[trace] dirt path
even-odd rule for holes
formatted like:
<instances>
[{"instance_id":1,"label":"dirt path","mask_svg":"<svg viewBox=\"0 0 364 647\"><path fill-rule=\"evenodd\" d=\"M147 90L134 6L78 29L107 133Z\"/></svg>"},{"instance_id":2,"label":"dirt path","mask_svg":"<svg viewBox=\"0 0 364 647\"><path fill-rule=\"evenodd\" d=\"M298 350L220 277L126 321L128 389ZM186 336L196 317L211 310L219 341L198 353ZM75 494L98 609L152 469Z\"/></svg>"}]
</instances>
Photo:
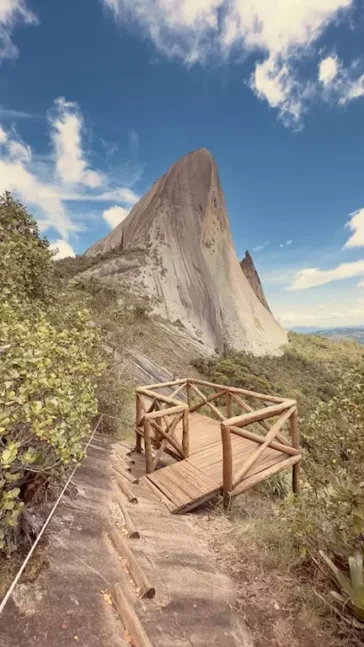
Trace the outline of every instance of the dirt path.
<instances>
[{"instance_id":1,"label":"dirt path","mask_svg":"<svg viewBox=\"0 0 364 647\"><path fill-rule=\"evenodd\" d=\"M113 475L111 443L100 436L94 439L85 463L78 471L74 480L78 493L74 498L64 499L49 527L47 541L42 550L42 559L48 563L34 582L23 581L17 588L13 597L6 608L0 622L0 645L5 644L9 647L68 647L72 644L88 647L122 647L129 644L125 639L125 630L103 591L108 591L113 583L121 583L125 593L133 603L154 647L201 647L208 644L212 647L251 647L252 641L240 614L235 610L236 589L231 578L217 562L213 552L197 538L192 521L187 517L172 516L146 485L132 486L139 500L137 505L129 505L128 509L141 535L141 539L129 540L129 544L156 591L154 600L141 600L122 562L116 554L107 536L108 529L123 523L118 506L113 502L117 488Z\"/></svg>"}]
</instances>

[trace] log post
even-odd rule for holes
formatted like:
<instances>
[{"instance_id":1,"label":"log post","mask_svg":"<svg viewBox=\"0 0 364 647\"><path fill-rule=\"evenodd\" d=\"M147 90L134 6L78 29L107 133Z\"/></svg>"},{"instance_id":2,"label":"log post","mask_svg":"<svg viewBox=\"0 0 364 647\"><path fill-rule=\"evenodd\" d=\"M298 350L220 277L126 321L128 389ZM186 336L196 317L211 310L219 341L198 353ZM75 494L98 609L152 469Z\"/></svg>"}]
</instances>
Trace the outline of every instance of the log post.
<instances>
[{"instance_id":1,"label":"log post","mask_svg":"<svg viewBox=\"0 0 364 647\"><path fill-rule=\"evenodd\" d=\"M188 380L186 385L187 395L187 399L189 410L192 406L192 391L191 386Z\"/></svg>"},{"instance_id":2,"label":"log post","mask_svg":"<svg viewBox=\"0 0 364 647\"><path fill-rule=\"evenodd\" d=\"M297 409L296 407L290 418L290 426L292 442L292 446L299 451L299 441L298 422L298 418ZM294 494L298 494L299 488L300 464L300 462L298 462L293 465L292 470L292 487Z\"/></svg>"},{"instance_id":3,"label":"log post","mask_svg":"<svg viewBox=\"0 0 364 647\"><path fill-rule=\"evenodd\" d=\"M152 432L150 421L145 416L144 421L144 441L145 451L146 473L148 474L153 472L153 462L152 449L151 430Z\"/></svg>"},{"instance_id":4,"label":"log post","mask_svg":"<svg viewBox=\"0 0 364 647\"><path fill-rule=\"evenodd\" d=\"M227 416L228 420L229 418L233 417L232 408L232 400L230 392L227 389L226 394L226 402Z\"/></svg>"},{"instance_id":5,"label":"log post","mask_svg":"<svg viewBox=\"0 0 364 647\"><path fill-rule=\"evenodd\" d=\"M224 502L224 506L227 507L229 502L229 494L232 490L232 484L233 480L232 469L233 469L232 462L232 456L231 437L230 428L226 426L222 423L221 426L222 446L223 454L223 484Z\"/></svg>"},{"instance_id":6,"label":"log post","mask_svg":"<svg viewBox=\"0 0 364 647\"><path fill-rule=\"evenodd\" d=\"M139 427L142 415L142 405L139 393L136 393L136 419L135 423L137 428ZM142 453L142 438L140 434L136 431L135 430L136 436L136 444L135 451L138 453Z\"/></svg>"},{"instance_id":7,"label":"log post","mask_svg":"<svg viewBox=\"0 0 364 647\"><path fill-rule=\"evenodd\" d=\"M184 458L188 458L189 456L189 411L187 408L183 413L183 428L182 445L184 454Z\"/></svg>"}]
</instances>

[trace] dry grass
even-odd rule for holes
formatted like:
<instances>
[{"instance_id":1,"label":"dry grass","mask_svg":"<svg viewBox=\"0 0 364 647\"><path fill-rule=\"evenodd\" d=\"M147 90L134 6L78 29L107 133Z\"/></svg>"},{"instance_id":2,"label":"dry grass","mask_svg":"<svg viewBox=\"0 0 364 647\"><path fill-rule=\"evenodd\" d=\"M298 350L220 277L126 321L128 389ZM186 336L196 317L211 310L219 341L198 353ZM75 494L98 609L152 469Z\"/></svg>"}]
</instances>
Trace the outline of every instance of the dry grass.
<instances>
[{"instance_id":1,"label":"dry grass","mask_svg":"<svg viewBox=\"0 0 364 647\"><path fill-rule=\"evenodd\" d=\"M227 569L235 581L237 589L236 607L243 616L253 636L255 647L287 647L337 647L354 643L335 634L336 623L327 608L313 592L312 581L306 571L307 565L294 544L294 540L282 526L282 522L276 517L272 501L256 493L249 492L243 497L237 498L229 515L224 514L222 506L218 504L196 519L195 528L201 539L207 543Z\"/></svg>"}]
</instances>

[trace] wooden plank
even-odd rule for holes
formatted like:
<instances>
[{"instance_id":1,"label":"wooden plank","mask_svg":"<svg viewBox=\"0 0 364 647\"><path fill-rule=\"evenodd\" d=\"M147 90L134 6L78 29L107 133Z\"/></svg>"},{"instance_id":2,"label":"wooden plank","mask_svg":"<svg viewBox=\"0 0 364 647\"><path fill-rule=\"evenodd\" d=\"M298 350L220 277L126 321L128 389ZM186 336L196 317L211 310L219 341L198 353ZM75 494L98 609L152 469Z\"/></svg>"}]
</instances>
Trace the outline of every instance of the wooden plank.
<instances>
[{"instance_id":1,"label":"wooden plank","mask_svg":"<svg viewBox=\"0 0 364 647\"><path fill-rule=\"evenodd\" d=\"M111 589L111 595L113 603L120 617L125 628L136 642L136 647L153 647L153 646L146 633L133 607L123 592L121 586L118 584L114 584Z\"/></svg>"},{"instance_id":2,"label":"wooden plank","mask_svg":"<svg viewBox=\"0 0 364 647\"><path fill-rule=\"evenodd\" d=\"M231 496L235 496L241 493L251 487L277 473L285 469L298 463L301 459L301 455L300 455L287 458L271 466L271 467L243 480L230 494Z\"/></svg>"},{"instance_id":3,"label":"wooden plank","mask_svg":"<svg viewBox=\"0 0 364 647\"><path fill-rule=\"evenodd\" d=\"M173 512L175 508L175 507L170 500L170 499L165 496L154 483L150 480L148 476L147 475L143 477L143 482L146 483L149 488L158 499L159 500L165 505L169 512Z\"/></svg>"},{"instance_id":4,"label":"wooden plank","mask_svg":"<svg viewBox=\"0 0 364 647\"><path fill-rule=\"evenodd\" d=\"M184 505L190 501L190 497L183 491L171 481L161 474L168 468L164 468L166 469L155 472L149 476L150 480L174 503L180 505Z\"/></svg>"},{"instance_id":5,"label":"wooden plank","mask_svg":"<svg viewBox=\"0 0 364 647\"><path fill-rule=\"evenodd\" d=\"M190 464L186 460L172 466L170 472L175 473L182 477L201 493L212 487L212 481L203 472L194 466Z\"/></svg>"}]
</instances>

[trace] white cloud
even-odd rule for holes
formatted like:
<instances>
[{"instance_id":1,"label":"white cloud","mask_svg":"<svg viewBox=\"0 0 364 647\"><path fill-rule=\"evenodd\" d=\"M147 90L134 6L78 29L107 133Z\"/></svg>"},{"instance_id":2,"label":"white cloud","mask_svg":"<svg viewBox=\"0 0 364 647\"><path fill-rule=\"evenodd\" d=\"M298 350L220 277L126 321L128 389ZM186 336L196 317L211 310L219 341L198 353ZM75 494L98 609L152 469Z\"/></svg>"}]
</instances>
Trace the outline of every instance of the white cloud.
<instances>
[{"instance_id":1,"label":"white cloud","mask_svg":"<svg viewBox=\"0 0 364 647\"><path fill-rule=\"evenodd\" d=\"M67 184L81 184L93 188L100 186L103 182L102 174L90 169L83 152L81 137L83 126L83 120L76 103L68 102L63 98L58 98L55 103L55 113L49 116L51 128L51 135L56 157L56 170L61 181Z\"/></svg>"},{"instance_id":2,"label":"white cloud","mask_svg":"<svg viewBox=\"0 0 364 647\"><path fill-rule=\"evenodd\" d=\"M5 143L7 139L7 135L6 133L0 125L0 145L4 144Z\"/></svg>"},{"instance_id":3,"label":"white cloud","mask_svg":"<svg viewBox=\"0 0 364 647\"><path fill-rule=\"evenodd\" d=\"M205 64L212 60L233 58L243 53L254 53L261 57L255 66L250 83L253 90L272 107L276 109L285 121L298 123L307 100L312 93L311 83L298 81L296 67L303 57L313 55L316 43L330 23L336 20L354 5L355 0L103 0L103 4L111 10L116 20L133 26L138 25L144 35L151 40L158 51L169 58L180 58L187 66L197 62Z\"/></svg>"},{"instance_id":4,"label":"white cloud","mask_svg":"<svg viewBox=\"0 0 364 647\"><path fill-rule=\"evenodd\" d=\"M340 105L344 105L353 100L364 96L364 73L360 73L360 67L363 68L363 61L355 60L347 67L344 67L341 61L335 56L329 56L320 62L318 77L324 88L324 97L327 101L336 103Z\"/></svg>"},{"instance_id":5,"label":"white cloud","mask_svg":"<svg viewBox=\"0 0 364 647\"><path fill-rule=\"evenodd\" d=\"M320 61L319 68L319 72L318 77L320 82L325 86L329 85L337 75L338 69L338 64L336 56L329 56Z\"/></svg>"},{"instance_id":6,"label":"white cloud","mask_svg":"<svg viewBox=\"0 0 364 647\"><path fill-rule=\"evenodd\" d=\"M284 243L282 243L278 246L281 248L282 248L286 246L290 246L293 242L293 240L288 240Z\"/></svg>"},{"instance_id":7,"label":"white cloud","mask_svg":"<svg viewBox=\"0 0 364 647\"><path fill-rule=\"evenodd\" d=\"M265 242L253 248L253 251L258 252L262 251L264 249L269 245L269 241L263 241Z\"/></svg>"},{"instance_id":8,"label":"white cloud","mask_svg":"<svg viewBox=\"0 0 364 647\"><path fill-rule=\"evenodd\" d=\"M333 281L341 280L364 275L364 260L362 261L358 261L340 264L334 268L329 270L322 270L318 268L307 268L296 272L292 283L288 290L301 290L329 283Z\"/></svg>"},{"instance_id":9,"label":"white cloud","mask_svg":"<svg viewBox=\"0 0 364 647\"><path fill-rule=\"evenodd\" d=\"M353 233L345 244L344 248L363 247L364 245L364 208L350 214L351 218L346 224L345 226L350 229Z\"/></svg>"},{"instance_id":10,"label":"white cloud","mask_svg":"<svg viewBox=\"0 0 364 647\"><path fill-rule=\"evenodd\" d=\"M81 113L77 105L63 100L57 100L55 112L50 118L51 135L55 146L54 158L47 158L40 163L28 145L22 142L14 129L7 131L0 126L0 193L11 191L33 210L43 232L53 229L66 241L70 234L84 230L85 226L79 221L75 223L79 209L71 218L69 202L102 202L117 205L126 205L119 208L127 213L130 207L139 200L139 196L128 186L124 187L116 184L114 180L115 172L109 175L90 169L82 150L81 134L84 127Z\"/></svg>"},{"instance_id":11,"label":"white cloud","mask_svg":"<svg viewBox=\"0 0 364 647\"><path fill-rule=\"evenodd\" d=\"M14 44L12 40L12 34L15 28L21 24L37 24L37 19L35 15L27 6L25 0L0 0L0 64L3 59L16 57L18 53L18 49Z\"/></svg>"},{"instance_id":12,"label":"white cloud","mask_svg":"<svg viewBox=\"0 0 364 647\"><path fill-rule=\"evenodd\" d=\"M57 252L54 257L54 261L68 257L75 257L75 253L71 245L66 241L62 239L59 239L50 245L50 249Z\"/></svg>"},{"instance_id":13,"label":"white cloud","mask_svg":"<svg viewBox=\"0 0 364 647\"><path fill-rule=\"evenodd\" d=\"M118 206L113 206L103 212L103 219L107 222L111 229L113 229L125 219L129 213L128 209Z\"/></svg>"},{"instance_id":14,"label":"white cloud","mask_svg":"<svg viewBox=\"0 0 364 647\"><path fill-rule=\"evenodd\" d=\"M350 325L362 325L364 322L364 308L358 299L359 307L354 303L349 307L338 310L331 307L319 312L317 309L311 310L305 307L305 311L298 310L290 311L284 311L276 313L277 318L284 326L291 327L299 325L308 325L317 326L317 328L324 327Z\"/></svg>"},{"instance_id":15,"label":"white cloud","mask_svg":"<svg viewBox=\"0 0 364 647\"><path fill-rule=\"evenodd\" d=\"M14 140L9 140L8 144L8 148L9 154L12 159L17 160L24 162L28 162L31 160L32 154L30 146L24 144L20 141Z\"/></svg>"}]
</instances>

